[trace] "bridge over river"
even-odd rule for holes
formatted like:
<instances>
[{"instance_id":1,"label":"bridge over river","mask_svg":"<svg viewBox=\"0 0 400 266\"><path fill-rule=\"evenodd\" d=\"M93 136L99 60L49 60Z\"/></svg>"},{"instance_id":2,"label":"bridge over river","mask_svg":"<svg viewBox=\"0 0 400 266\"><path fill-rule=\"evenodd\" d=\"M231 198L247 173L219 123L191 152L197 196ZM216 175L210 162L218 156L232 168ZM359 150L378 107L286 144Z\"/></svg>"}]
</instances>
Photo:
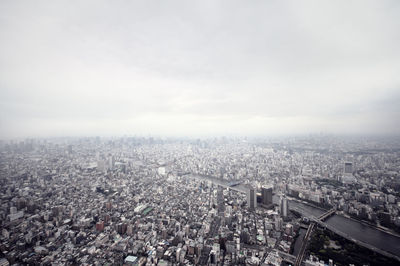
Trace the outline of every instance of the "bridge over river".
<instances>
[{"instance_id":1,"label":"bridge over river","mask_svg":"<svg viewBox=\"0 0 400 266\"><path fill-rule=\"evenodd\" d=\"M386 256L394 258L400 261L400 237L378 230L378 229L355 220L347 218L343 216L335 214L334 210L330 210L324 213L324 210L296 201L289 201L289 209L293 210L310 219L314 223L335 233L359 245Z\"/></svg>"},{"instance_id":2,"label":"bridge over river","mask_svg":"<svg viewBox=\"0 0 400 266\"><path fill-rule=\"evenodd\" d=\"M295 209L306 217L323 227L328 229L356 243L386 256L395 258L400 261L400 237L380 230L369 225L364 224L358 221L339 215L335 214L332 210L328 212L326 210L308 205L309 204L291 200L289 202L289 209L294 210ZM218 185L243 193L247 193L249 189L248 187L239 183L230 183L229 181L210 176L193 174L188 174L187 177L194 178L200 180L210 181ZM323 220L316 219L324 214Z\"/></svg>"},{"instance_id":3,"label":"bridge over river","mask_svg":"<svg viewBox=\"0 0 400 266\"><path fill-rule=\"evenodd\" d=\"M300 251L295 261L295 266L300 266L304 258L305 253L308 242L311 235L313 231L314 227L316 223L322 222L327 218L334 214L335 213L335 209L331 209L326 212L320 215L318 218L312 217L312 221L309 226L305 235L301 246ZM296 209L297 213L298 212L300 211Z\"/></svg>"}]
</instances>

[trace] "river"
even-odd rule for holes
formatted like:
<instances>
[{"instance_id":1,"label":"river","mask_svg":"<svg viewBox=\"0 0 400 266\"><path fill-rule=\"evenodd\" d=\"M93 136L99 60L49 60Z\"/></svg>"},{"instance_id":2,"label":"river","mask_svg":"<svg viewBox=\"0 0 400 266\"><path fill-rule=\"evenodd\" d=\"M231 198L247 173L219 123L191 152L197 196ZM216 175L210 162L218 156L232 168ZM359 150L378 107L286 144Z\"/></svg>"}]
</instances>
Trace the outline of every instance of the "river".
<instances>
[{"instance_id":1,"label":"river","mask_svg":"<svg viewBox=\"0 0 400 266\"><path fill-rule=\"evenodd\" d=\"M333 215L324 222L331 226L357 240L366 243L393 254L400 257L400 238L367 225L363 224L362 223L339 215ZM312 215L316 217L324 213L324 211L299 202L294 201L290 201L289 206L294 206L304 211L304 215L308 216Z\"/></svg>"},{"instance_id":2,"label":"river","mask_svg":"<svg viewBox=\"0 0 400 266\"><path fill-rule=\"evenodd\" d=\"M339 215L333 215L324 222L327 224L355 239L397 256L400 257L400 238L359 222ZM303 203L295 201L289 201L289 209L291 205L303 211L302 212L307 216L311 216L318 217L326 211ZM207 180L217 184L229 187L228 181L210 177L209 176L193 175L192 173L191 177L202 180ZM242 192L245 193L248 189L244 184L229 188Z\"/></svg>"},{"instance_id":3,"label":"river","mask_svg":"<svg viewBox=\"0 0 400 266\"><path fill-rule=\"evenodd\" d=\"M293 249L293 253L292 254L297 257L297 256L299 252L305 235L307 230L302 228L300 228L298 234L298 236L295 241Z\"/></svg>"}]
</instances>

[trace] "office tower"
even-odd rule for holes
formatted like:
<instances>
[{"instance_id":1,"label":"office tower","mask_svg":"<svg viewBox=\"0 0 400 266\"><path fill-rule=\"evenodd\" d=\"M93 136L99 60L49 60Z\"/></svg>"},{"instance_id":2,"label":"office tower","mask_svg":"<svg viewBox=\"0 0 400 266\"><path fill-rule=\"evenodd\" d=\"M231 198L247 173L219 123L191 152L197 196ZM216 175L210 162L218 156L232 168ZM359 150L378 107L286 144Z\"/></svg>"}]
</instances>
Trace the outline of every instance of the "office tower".
<instances>
[{"instance_id":1,"label":"office tower","mask_svg":"<svg viewBox=\"0 0 400 266\"><path fill-rule=\"evenodd\" d=\"M181 252L182 248L178 248L176 251L176 261L180 262L178 261L180 261Z\"/></svg>"},{"instance_id":2,"label":"office tower","mask_svg":"<svg viewBox=\"0 0 400 266\"><path fill-rule=\"evenodd\" d=\"M272 203L272 187L262 187L262 204L267 205L273 204Z\"/></svg>"},{"instance_id":3,"label":"office tower","mask_svg":"<svg viewBox=\"0 0 400 266\"><path fill-rule=\"evenodd\" d=\"M247 196L247 203L249 208L253 210L257 207L257 204L256 193L254 189L255 188L249 188Z\"/></svg>"},{"instance_id":4,"label":"office tower","mask_svg":"<svg viewBox=\"0 0 400 266\"><path fill-rule=\"evenodd\" d=\"M217 199L218 209L218 213L223 213L225 210L224 197L223 192L223 188L222 186L218 186L217 191Z\"/></svg>"},{"instance_id":5,"label":"office tower","mask_svg":"<svg viewBox=\"0 0 400 266\"><path fill-rule=\"evenodd\" d=\"M114 170L115 162L115 157L113 156L112 155L109 159L109 168L110 170Z\"/></svg>"},{"instance_id":6,"label":"office tower","mask_svg":"<svg viewBox=\"0 0 400 266\"><path fill-rule=\"evenodd\" d=\"M353 166L352 162L345 162L344 167L344 174L352 174L353 172Z\"/></svg>"},{"instance_id":7,"label":"office tower","mask_svg":"<svg viewBox=\"0 0 400 266\"><path fill-rule=\"evenodd\" d=\"M104 229L104 221L98 221L100 222L96 223L96 230L99 231L103 231Z\"/></svg>"},{"instance_id":8,"label":"office tower","mask_svg":"<svg viewBox=\"0 0 400 266\"><path fill-rule=\"evenodd\" d=\"M126 233L127 229L127 224L125 223L119 223L118 225L117 223L117 227L116 229L118 230L116 230L120 235L121 233L121 235Z\"/></svg>"},{"instance_id":9,"label":"office tower","mask_svg":"<svg viewBox=\"0 0 400 266\"><path fill-rule=\"evenodd\" d=\"M110 215L106 214L103 216L103 220L106 224L107 223L109 222L111 218Z\"/></svg>"},{"instance_id":10,"label":"office tower","mask_svg":"<svg viewBox=\"0 0 400 266\"><path fill-rule=\"evenodd\" d=\"M342 181L344 183L354 183L356 180L354 176L353 175L353 163L351 162L345 162L344 165L344 171L341 182Z\"/></svg>"},{"instance_id":11,"label":"office tower","mask_svg":"<svg viewBox=\"0 0 400 266\"><path fill-rule=\"evenodd\" d=\"M185 235L188 236L189 236L190 232L190 225L188 224L186 225L185 226Z\"/></svg>"},{"instance_id":12,"label":"office tower","mask_svg":"<svg viewBox=\"0 0 400 266\"><path fill-rule=\"evenodd\" d=\"M288 211L288 202L286 197L282 197L280 203L281 216L283 217L287 217Z\"/></svg>"},{"instance_id":13,"label":"office tower","mask_svg":"<svg viewBox=\"0 0 400 266\"><path fill-rule=\"evenodd\" d=\"M282 218L278 217L276 217L275 220L275 230L280 231L282 230L282 222L283 224Z\"/></svg>"}]
</instances>

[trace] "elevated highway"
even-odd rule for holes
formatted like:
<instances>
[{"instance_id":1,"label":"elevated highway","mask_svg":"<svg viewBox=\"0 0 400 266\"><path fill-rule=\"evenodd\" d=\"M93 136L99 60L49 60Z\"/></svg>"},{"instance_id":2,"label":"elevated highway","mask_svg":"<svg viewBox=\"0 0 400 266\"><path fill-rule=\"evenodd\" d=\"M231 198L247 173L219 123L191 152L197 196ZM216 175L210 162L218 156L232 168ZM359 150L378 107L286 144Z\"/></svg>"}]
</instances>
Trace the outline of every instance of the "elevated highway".
<instances>
[{"instance_id":1,"label":"elevated highway","mask_svg":"<svg viewBox=\"0 0 400 266\"><path fill-rule=\"evenodd\" d=\"M327 229L342 237L355 243L358 245L362 246L380 254L397 260L400 261L400 257L391 253L387 252L369 244L355 239L349 235L328 224L324 222L327 218L335 214L336 210L335 209L331 209L329 210L318 217L312 216L313 215L307 216L303 216L309 218L311 222L311 224L317 224L321 227L325 229ZM304 212L300 209L295 207L290 207L290 209L295 211L301 214ZM305 243L303 242L307 239L305 237L302 244L302 247ZM301 252L298 254L301 255ZM296 264L299 265L301 264Z\"/></svg>"},{"instance_id":2,"label":"elevated highway","mask_svg":"<svg viewBox=\"0 0 400 266\"><path fill-rule=\"evenodd\" d=\"M298 208L289 204L289 209L297 212L303 216L308 218L313 223L317 224L323 228L325 228L353 242L385 256L393 258L400 261L400 255L390 253L380 249L376 247L361 241L355 239L349 235L339 230L334 227L327 224L324 221L328 218L336 213L336 209L331 209L323 213L317 217L312 215L303 215L307 212L300 208ZM248 194L249 188L244 185L240 183L236 184L234 182L230 183L226 180L222 180L213 176L194 174L187 173L185 176L212 182L215 184L220 185L226 188L242 193ZM307 238L307 241L303 241L302 245L309 240ZM315 227L313 225L312 229ZM302 256L304 257L304 253Z\"/></svg>"},{"instance_id":3,"label":"elevated highway","mask_svg":"<svg viewBox=\"0 0 400 266\"><path fill-rule=\"evenodd\" d=\"M369 244L363 242L355 239L347 234L324 222L320 220L312 220L317 223L322 227L331 231L338 235L342 236L342 237L347 239L359 245L369 249L382 255L393 258L399 261L400 261L400 257L390 253L382 250Z\"/></svg>"},{"instance_id":4,"label":"elevated highway","mask_svg":"<svg viewBox=\"0 0 400 266\"><path fill-rule=\"evenodd\" d=\"M197 174L189 174L186 176L191 177L196 179L200 179L206 181L210 181L215 184L223 187L228 188L235 191L246 194L248 193L249 189L248 187L242 184L243 182L236 181L232 182L214 177L213 176Z\"/></svg>"},{"instance_id":5,"label":"elevated highway","mask_svg":"<svg viewBox=\"0 0 400 266\"><path fill-rule=\"evenodd\" d=\"M296 258L295 262L295 266L299 266L301 265L305 255L305 253L309 238L310 237L315 225L315 223L311 223L308 228L303 240L302 245L300 249L300 251L297 257Z\"/></svg>"},{"instance_id":6,"label":"elevated highway","mask_svg":"<svg viewBox=\"0 0 400 266\"><path fill-rule=\"evenodd\" d=\"M305 235L301 246L300 251L297 257L296 256L295 266L299 266L301 265L303 260L304 260L305 253L308 242L313 230L316 223L318 223L318 221L323 222L321 221L332 215L335 213L335 209L331 209L321 215L317 218L313 217L311 219L312 221L309 226Z\"/></svg>"}]
</instances>

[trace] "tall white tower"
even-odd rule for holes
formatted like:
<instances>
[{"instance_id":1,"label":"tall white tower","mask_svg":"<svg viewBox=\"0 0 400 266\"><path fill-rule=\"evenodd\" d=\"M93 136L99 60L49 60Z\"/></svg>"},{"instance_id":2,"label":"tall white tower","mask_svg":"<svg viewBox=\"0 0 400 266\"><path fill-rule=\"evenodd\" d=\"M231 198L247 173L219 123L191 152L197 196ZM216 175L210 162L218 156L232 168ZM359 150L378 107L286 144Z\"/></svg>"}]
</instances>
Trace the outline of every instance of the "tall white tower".
<instances>
[{"instance_id":1,"label":"tall white tower","mask_svg":"<svg viewBox=\"0 0 400 266\"><path fill-rule=\"evenodd\" d=\"M288 202L286 197L284 196L283 196L280 201L280 205L281 215L283 217L287 217L288 213Z\"/></svg>"}]
</instances>

